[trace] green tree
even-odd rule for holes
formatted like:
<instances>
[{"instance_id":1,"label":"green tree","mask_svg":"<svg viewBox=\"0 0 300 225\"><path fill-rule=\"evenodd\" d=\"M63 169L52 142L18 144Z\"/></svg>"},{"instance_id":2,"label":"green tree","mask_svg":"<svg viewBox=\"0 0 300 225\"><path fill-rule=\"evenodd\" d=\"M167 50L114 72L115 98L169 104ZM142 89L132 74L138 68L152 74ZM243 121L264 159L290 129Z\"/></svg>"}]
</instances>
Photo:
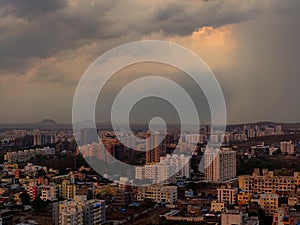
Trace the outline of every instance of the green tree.
<instances>
[{"instance_id":1,"label":"green tree","mask_svg":"<svg viewBox=\"0 0 300 225\"><path fill-rule=\"evenodd\" d=\"M21 200L23 205L29 205L30 203L30 198L29 194L25 191L21 193L19 197L20 197Z\"/></svg>"},{"instance_id":2,"label":"green tree","mask_svg":"<svg viewBox=\"0 0 300 225\"><path fill-rule=\"evenodd\" d=\"M197 188L197 184L193 182L189 182L187 186L186 187L187 190L192 189L194 192Z\"/></svg>"},{"instance_id":3,"label":"green tree","mask_svg":"<svg viewBox=\"0 0 300 225\"><path fill-rule=\"evenodd\" d=\"M50 202L49 200L45 201L44 201L40 198L41 196L39 195L32 203L32 208L35 210L40 212L44 210L49 206Z\"/></svg>"}]
</instances>

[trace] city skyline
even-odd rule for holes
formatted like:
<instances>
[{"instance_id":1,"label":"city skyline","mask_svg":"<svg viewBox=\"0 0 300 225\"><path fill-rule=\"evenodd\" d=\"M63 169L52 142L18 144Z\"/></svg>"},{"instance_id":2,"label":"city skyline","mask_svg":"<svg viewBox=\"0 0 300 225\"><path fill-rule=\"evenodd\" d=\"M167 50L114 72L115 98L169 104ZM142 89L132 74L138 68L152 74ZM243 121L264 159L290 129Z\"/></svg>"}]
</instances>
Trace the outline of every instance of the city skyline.
<instances>
[{"instance_id":1,"label":"city skyline","mask_svg":"<svg viewBox=\"0 0 300 225\"><path fill-rule=\"evenodd\" d=\"M300 0L294 0L151 0L0 0L0 225L114 225L118 224L131 225L300 225L300 106L298 88L300 81L298 62L300 58L299 43Z\"/></svg>"}]
</instances>

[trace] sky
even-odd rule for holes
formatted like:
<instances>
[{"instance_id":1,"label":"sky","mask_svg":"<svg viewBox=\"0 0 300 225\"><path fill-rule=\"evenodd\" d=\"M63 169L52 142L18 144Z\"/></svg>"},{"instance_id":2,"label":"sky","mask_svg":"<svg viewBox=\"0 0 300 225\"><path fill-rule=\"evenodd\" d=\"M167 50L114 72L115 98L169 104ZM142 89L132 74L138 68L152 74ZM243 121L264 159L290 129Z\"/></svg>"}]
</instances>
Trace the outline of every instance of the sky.
<instances>
[{"instance_id":1,"label":"sky","mask_svg":"<svg viewBox=\"0 0 300 225\"><path fill-rule=\"evenodd\" d=\"M300 32L299 28L300 14L300 0L239 0L209 1L190 0L186 1L176 0L155 0L151 1L131 0L30 0L23 1L12 0L0 0L0 123L36 122L49 117L59 122L69 123L72 119L72 103L76 87L84 72L94 60L110 49L129 42L143 40L162 40L177 43L193 51L207 63L217 78L223 91L226 102L228 122L233 123L264 121L293 122L300 121L300 96L299 89L300 79L298 67L300 56ZM115 87L119 87L134 76L141 73L166 73L169 77L171 69L162 69L158 66L146 66L123 70L109 83L105 95L110 100L115 92ZM173 71L177 77L181 77L180 72ZM108 109L103 105L103 111ZM107 120L100 116L100 120Z\"/></svg>"}]
</instances>

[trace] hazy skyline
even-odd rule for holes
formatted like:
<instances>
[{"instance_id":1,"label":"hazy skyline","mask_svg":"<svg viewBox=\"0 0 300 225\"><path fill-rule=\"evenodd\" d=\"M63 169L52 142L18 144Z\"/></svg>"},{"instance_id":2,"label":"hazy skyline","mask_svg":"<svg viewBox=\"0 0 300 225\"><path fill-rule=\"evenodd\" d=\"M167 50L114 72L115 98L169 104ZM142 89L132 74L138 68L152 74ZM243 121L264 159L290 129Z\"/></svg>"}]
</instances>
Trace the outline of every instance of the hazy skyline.
<instances>
[{"instance_id":1,"label":"hazy skyline","mask_svg":"<svg viewBox=\"0 0 300 225\"><path fill-rule=\"evenodd\" d=\"M205 60L217 77L224 92L226 102L229 123L264 121L284 121L289 122L300 121L300 106L298 88L300 81L298 69L300 32L297 28L300 20L300 1L290 0L243 1L237 0L217 1L181 1L177 0L165 1L110 0L106 1L70 0L30 0L26 1L8 0L0 0L0 114L0 123L21 122L35 122L47 118L66 123L71 123L73 94L80 77L91 63L104 52L121 44L137 40L154 39L169 41L180 44L192 50ZM112 81L105 94L109 98L115 94L109 92L125 83L142 70L128 69L124 71ZM162 72L167 74L175 72L180 79L181 74L168 69L161 71L146 66L147 70L142 72L147 74Z\"/></svg>"}]
</instances>

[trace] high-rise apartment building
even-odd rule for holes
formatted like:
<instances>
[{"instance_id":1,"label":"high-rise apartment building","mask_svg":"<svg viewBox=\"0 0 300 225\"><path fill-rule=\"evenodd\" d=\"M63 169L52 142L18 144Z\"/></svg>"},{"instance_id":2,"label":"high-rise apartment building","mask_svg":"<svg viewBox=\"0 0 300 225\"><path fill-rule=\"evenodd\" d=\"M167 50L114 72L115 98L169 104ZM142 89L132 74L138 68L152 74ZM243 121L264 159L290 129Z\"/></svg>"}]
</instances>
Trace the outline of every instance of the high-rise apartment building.
<instances>
[{"instance_id":1,"label":"high-rise apartment building","mask_svg":"<svg viewBox=\"0 0 300 225\"><path fill-rule=\"evenodd\" d=\"M152 132L148 131L146 135L146 164L160 163L160 157L165 156L166 154L166 142L162 133L156 132Z\"/></svg>"},{"instance_id":2,"label":"high-rise apartment building","mask_svg":"<svg viewBox=\"0 0 300 225\"><path fill-rule=\"evenodd\" d=\"M265 130L265 135L274 135L275 133L275 129L271 127L266 127Z\"/></svg>"},{"instance_id":3,"label":"high-rise apartment building","mask_svg":"<svg viewBox=\"0 0 300 225\"><path fill-rule=\"evenodd\" d=\"M277 125L276 124L275 129L276 134L282 134L282 126L281 125Z\"/></svg>"},{"instance_id":4,"label":"high-rise apartment building","mask_svg":"<svg viewBox=\"0 0 300 225\"><path fill-rule=\"evenodd\" d=\"M53 134L50 133L46 131L35 130L33 133L33 143L35 146L39 146L47 144L50 144L54 142L54 138Z\"/></svg>"},{"instance_id":5,"label":"high-rise apartment building","mask_svg":"<svg viewBox=\"0 0 300 225\"><path fill-rule=\"evenodd\" d=\"M230 148L225 148L227 149L222 149L218 151L210 150L206 151L203 157L205 157L204 160L204 165L205 177L207 181L219 182L226 181L232 179L236 177L236 152L231 150Z\"/></svg>"},{"instance_id":6,"label":"high-rise apartment building","mask_svg":"<svg viewBox=\"0 0 300 225\"><path fill-rule=\"evenodd\" d=\"M282 141L284 142L280 142L280 149L282 153L293 154L294 154L294 143L293 145L292 141Z\"/></svg>"},{"instance_id":7,"label":"high-rise apartment building","mask_svg":"<svg viewBox=\"0 0 300 225\"><path fill-rule=\"evenodd\" d=\"M191 165L190 161L191 157L189 156L173 154L171 155L170 156L169 154L164 157L162 157L160 158L160 162L163 162L169 165L170 165L174 166L176 175L178 177L184 178L182 177L189 178L191 177Z\"/></svg>"},{"instance_id":8,"label":"high-rise apartment building","mask_svg":"<svg viewBox=\"0 0 300 225\"><path fill-rule=\"evenodd\" d=\"M198 134L185 134L185 142L189 144L196 144L200 142L200 135Z\"/></svg>"},{"instance_id":9,"label":"high-rise apartment building","mask_svg":"<svg viewBox=\"0 0 300 225\"><path fill-rule=\"evenodd\" d=\"M99 139L98 134L96 129L92 128L84 128L80 130L80 146L86 145L88 144L97 143Z\"/></svg>"},{"instance_id":10,"label":"high-rise apartment building","mask_svg":"<svg viewBox=\"0 0 300 225\"><path fill-rule=\"evenodd\" d=\"M136 170L136 179L141 179L145 178L149 180L153 183L167 184L170 183L175 182L175 166L164 162L161 162L161 163L146 165L145 166L143 172L137 167ZM144 177L140 177L143 173Z\"/></svg>"},{"instance_id":11,"label":"high-rise apartment building","mask_svg":"<svg viewBox=\"0 0 300 225\"><path fill-rule=\"evenodd\" d=\"M256 135L256 133L254 129L251 128L247 130L247 137L250 138L254 138Z\"/></svg>"}]
</instances>

